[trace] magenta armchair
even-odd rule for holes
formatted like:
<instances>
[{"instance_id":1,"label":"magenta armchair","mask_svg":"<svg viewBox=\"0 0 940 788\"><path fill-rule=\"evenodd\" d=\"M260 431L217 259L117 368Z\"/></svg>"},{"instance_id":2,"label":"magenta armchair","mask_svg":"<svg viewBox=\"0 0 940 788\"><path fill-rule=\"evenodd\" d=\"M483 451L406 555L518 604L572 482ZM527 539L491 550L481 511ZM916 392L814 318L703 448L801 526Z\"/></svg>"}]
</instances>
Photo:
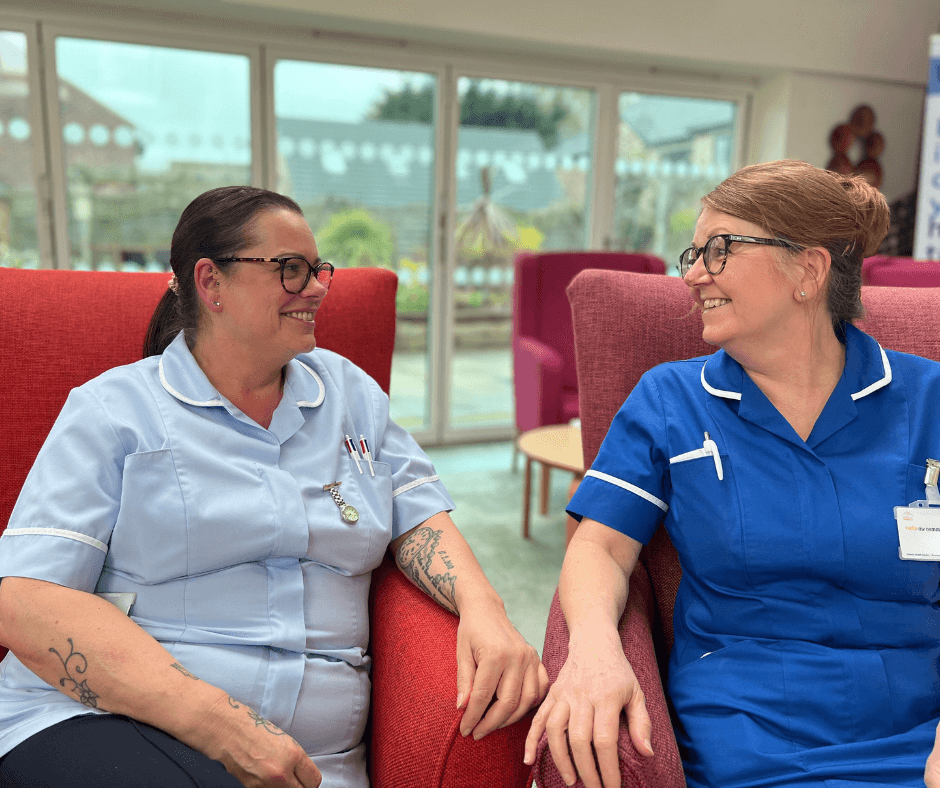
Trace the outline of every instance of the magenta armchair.
<instances>
[{"instance_id":1,"label":"magenta armchair","mask_svg":"<svg viewBox=\"0 0 940 788\"><path fill-rule=\"evenodd\" d=\"M892 257L877 255L864 259L862 273L863 284L869 285L907 287L940 287L940 261L917 260L907 257Z\"/></svg>"},{"instance_id":2,"label":"magenta armchair","mask_svg":"<svg viewBox=\"0 0 940 788\"><path fill-rule=\"evenodd\" d=\"M626 273L589 271L579 275L568 289L573 317L581 395L583 453L586 468L590 466L614 416L643 373L657 364L709 353L715 350L701 341L702 324L700 312L687 316L693 302L683 281L672 277L647 277ZM685 788L685 779L663 688L673 637L673 607L682 572L676 552L662 525L643 549L629 584L628 604L619 626L622 645L642 688L653 724L652 745L656 756L648 759L637 754L622 726L618 747L623 788ZM895 287L864 287L861 297L868 314L858 326L876 338L884 347L940 361L940 338L934 330L940 308L940 289L911 290ZM542 658L551 681L555 681L568 655L568 631L556 594L549 615ZM555 767L544 735L538 747L533 774L541 788L564 788L564 783Z\"/></svg>"},{"instance_id":3,"label":"magenta armchair","mask_svg":"<svg viewBox=\"0 0 940 788\"><path fill-rule=\"evenodd\" d=\"M642 253L572 251L568 252L521 252L516 256L513 295L512 343L513 347L516 426L519 433L541 426L566 423L579 416L578 389L571 315L565 289L577 273L585 269L597 269L665 274L665 262L654 255Z\"/></svg>"}]
</instances>

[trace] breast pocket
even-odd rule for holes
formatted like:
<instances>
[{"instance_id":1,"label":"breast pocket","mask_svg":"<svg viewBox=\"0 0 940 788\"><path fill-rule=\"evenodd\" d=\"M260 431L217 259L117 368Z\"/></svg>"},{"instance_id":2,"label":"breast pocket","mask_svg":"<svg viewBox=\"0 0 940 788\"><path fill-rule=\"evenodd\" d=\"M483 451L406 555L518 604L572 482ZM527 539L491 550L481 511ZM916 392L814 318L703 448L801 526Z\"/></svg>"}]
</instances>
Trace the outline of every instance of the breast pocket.
<instances>
[{"instance_id":1,"label":"breast pocket","mask_svg":"<svg viewBox=\"0 0 940 788\"><path fill-rule=\"evenodd\" d=\"M729 572L738 572L743 554L740 509L733 465L729 455L718 452L722 478L718 474L718 465L713 454L707 454L704 449L697 449L670 458L670 472L672 491L669 516L667 522L671 537L688 570L700 577L718 580Z\"/></svg>"},{"instance_id":2,"label":"breast pocket","mask_svg":"<svg viewBox=\"0 0 940 788\"><path fill-rule=\"evenodd\" d=\"M342 468L342 484L335 490L342 503L355 509L355 517L343 519L341 505L330 493L318 488L312 488L306 492L307 517L311 531L310 546L307 557L348 575L354 575L369 571L378 566L391 539L392 521L392 491L391 468L388 464L374 461L370 464L361 459L358 467L352 459L348 459L348 467Z\"/></svg>"}]
</instances>

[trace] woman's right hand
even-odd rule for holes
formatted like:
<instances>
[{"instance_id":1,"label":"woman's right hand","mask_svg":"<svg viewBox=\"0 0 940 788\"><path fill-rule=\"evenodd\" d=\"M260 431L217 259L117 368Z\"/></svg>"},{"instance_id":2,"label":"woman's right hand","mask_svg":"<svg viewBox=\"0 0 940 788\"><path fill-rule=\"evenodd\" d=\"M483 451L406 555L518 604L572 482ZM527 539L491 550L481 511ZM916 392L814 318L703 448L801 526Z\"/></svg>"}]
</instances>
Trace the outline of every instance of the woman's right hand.
<instances>
[{"instance_id":1,"label":"woman's right hand","mask_svg":"<svg viewBox=\"0 0 940 788\"><path fill-rule=\"evenodd\" d=\"M199 734L198 749L211 758L220 761L229 773L235 777L247 788L319 788L322 778L318 768L296 741L277 726L262 717L245 704L228 697L206 715L206 722Z\"/></svg>"},{"instance_id":2,"label":"woman's right hand","mask_svg":"<svg viewBox=\"0 0 940 788\"><path fill-rule=\"evenodd\" d=\"M651 725L642 691L615 632L611 637L592 639L570 648L568 658L533 721L525 745L525 763L534 763L536 746L545 730L553 759L565 783L572 786L579 774L587 788L619 788L621 784L618 753L618 745L621 710L625 710L630 737L637 751L646 756L652 756ZM568 748L569 742L574 759L573 765ZM600 774L595 765L595 751Z\"/></svg>"}]
</instances>

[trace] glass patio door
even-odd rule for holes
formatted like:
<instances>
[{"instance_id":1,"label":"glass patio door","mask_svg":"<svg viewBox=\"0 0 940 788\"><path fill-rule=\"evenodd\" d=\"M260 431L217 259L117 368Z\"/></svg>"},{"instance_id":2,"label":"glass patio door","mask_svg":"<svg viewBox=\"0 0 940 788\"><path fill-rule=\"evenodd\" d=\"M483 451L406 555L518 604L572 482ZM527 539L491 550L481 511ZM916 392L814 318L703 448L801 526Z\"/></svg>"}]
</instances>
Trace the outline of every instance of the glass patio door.
<instances>
[{"instance_id":1,"label":"glass patio door","mask_svg":"<svg viewBox=\"0 0 940 788\"><path fill-rule=\"evenodd\" d=\"M435 175L435 105L438 79L431 73L282 59L274 64L274 103L276 130L275 189L298 200L314 232L322 258L339 267L379 266L398 273L397 323L391 387L391 414L397 422L413 433L427 434L430 424L428 317L431 279L435 256L432 249L432 217Z\"/></svg>"},{"instance_id":2,"label":"glass patio door","mask_svg":"<svg viewBox=\"0 0 940 788\"><path fill-rule=\"evenodd\" d=\"M455 161L456 215L451 303L449 398L446 435L508 437L514 432L514 403L511 349L511 296L515 255L522 250L588 249L589 245L591 179L593 175L593 123L596 93L590 89L464 76L456 80L460 117Z\"/></svg>"}]
</instances>

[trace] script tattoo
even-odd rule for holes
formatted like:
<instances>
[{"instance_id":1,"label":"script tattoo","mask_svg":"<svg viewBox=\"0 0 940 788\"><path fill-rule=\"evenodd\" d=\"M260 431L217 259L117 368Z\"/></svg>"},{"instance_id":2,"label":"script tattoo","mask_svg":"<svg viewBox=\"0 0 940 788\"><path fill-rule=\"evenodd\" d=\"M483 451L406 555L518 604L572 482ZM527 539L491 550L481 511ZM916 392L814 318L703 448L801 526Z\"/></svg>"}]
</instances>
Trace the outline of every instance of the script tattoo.
<instances>
[{"instance_id":1,"label":"script tattoo","mask_svg":"<svg viewBox=\"0 0 940 788\"><path fill-rule=\"evenodd\" d=\"M248 715L255 723L256 727L261 727L273 735L280 736L287 735L283 730L273 723L266 719L246 705L245 709ZM229 705L234 709L239 709L243 706L237 702L232 696L228 696Z\"/></svg>"},{"instance_id":2,"label":"script tattoo","mask_svg":"<svg viewBox=\"0 0 940 788\"><path fill-rule=\"evenodd\" d=\"M396 556L396 560L401 570L423 591L449 611L456 613L455 591L456 575L451 572L455 567L446 552L437 550L443 530L434 530L425 525L414 530L401 545Z\"/></svg>"},{"instance_id":3,"label":"script tattoo","mask_svg":"<svg viewBox=\"0 0 940 788\"><path fill-rule=\"evenodd\" d=\"M72 689L77 695L79 700L82 704L92 708L98 708L97 700L99 696L88 687L87 679L79 682L72 674L72 670L80 676L86 672L88 667L88 662L85 656L75 650L72 638L67 638L70 648L70 654L64 658L57 649L50 647L49 651L57 656L63 664L66 676L60 679L60 686L65 687L68 681L72 684Z\"/></svg>"},{"instance_id":4,"label":"script tattoo","mask_svg":"<svg viewBox=\"0 0 940 788\"><path fill-rule=\"evenodd\" d=\"M194 674L187 669L183 666L178 663L174 663L170 666L177 670L185 676L194 680L199 681L199 677Z\"/></svg>"}]
</instances>

